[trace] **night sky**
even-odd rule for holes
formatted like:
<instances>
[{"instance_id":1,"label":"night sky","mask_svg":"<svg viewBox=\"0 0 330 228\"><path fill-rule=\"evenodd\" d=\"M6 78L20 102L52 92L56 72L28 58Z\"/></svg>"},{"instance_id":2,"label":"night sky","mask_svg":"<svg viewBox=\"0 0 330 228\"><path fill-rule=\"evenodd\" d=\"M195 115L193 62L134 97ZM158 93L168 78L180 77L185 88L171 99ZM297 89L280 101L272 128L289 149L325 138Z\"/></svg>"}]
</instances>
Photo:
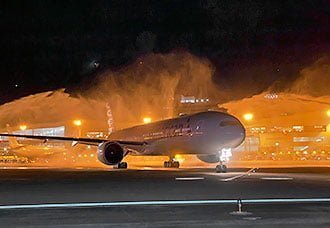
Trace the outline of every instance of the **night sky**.
<instances>
[{"instance_id":1,"label":"night sky","mask_svg":"<svg viewBox=\"0 0 330 228\"><path fill-rule=\"evenodd\" d=\"M197 56L209 58L216 68L215 81L229 86L238 79L244 80L247 75L234 73L242 69L254 69L261 65L268 70L267 76L256 74L256 77L269 77L271 82L281 78L289 81L304 66L330 51L330 2L314 0L309 1L299 0L275 1L262 0L258 1L217 1L213 0L205 1L182 0L170 1L161 0L149 1L126 0L110 1L45 1L17 1L11 0L0 2L0 45L1 49L0 62L0 104L28 94L65 87L73 91L78 90L99 74L109 68L114 70L122 68L149 53L166 53L176 51L187 51Z\"/></svg>"}]
</instances>

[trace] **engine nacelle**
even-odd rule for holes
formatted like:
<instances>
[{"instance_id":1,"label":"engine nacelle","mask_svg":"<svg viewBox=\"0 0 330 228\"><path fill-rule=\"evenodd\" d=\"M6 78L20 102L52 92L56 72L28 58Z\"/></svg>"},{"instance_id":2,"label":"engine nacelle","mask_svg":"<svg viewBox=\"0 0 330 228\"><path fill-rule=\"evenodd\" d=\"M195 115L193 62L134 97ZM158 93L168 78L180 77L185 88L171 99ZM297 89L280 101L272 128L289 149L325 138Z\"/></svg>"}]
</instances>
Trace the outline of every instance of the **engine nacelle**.
<instances>
[{"instance_id":1,"label":"engine nacelle","mask_svg":"<svg viewBox=\"0 0 330 228\"><path fill-rule=\"evenodd\" d=\"M220 160L219 155L215 154L210 154L212 155L197 155L198 159L199 159L204 162L209 163L218 163Z\"/></svg>"},{"instance_id":2,"label":"engine nacelle","mask_svg":"<svg viewBox=\"0 0 330 228\"><path fill-rule=\"evenodd\" d=\"M124 157L125 151L123 147L119 144L115 142L104 142L98 146L97 154L98 156L98 160L105 164L110 165L115 165L122 161L123 157Z\"/></svg>"}]
</instances>

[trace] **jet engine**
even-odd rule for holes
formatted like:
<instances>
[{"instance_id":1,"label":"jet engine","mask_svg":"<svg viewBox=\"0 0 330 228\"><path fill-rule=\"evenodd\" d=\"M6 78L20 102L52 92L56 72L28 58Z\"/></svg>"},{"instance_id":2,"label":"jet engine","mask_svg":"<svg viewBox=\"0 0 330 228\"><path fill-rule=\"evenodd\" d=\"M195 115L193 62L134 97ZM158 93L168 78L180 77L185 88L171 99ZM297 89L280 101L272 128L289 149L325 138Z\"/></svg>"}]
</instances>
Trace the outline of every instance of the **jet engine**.
<instances>
[{"instance_id":1,"label":"jet engine","mask_svg":"<svg viewBox=\"0 0 330 228\"><path fill-rule=\"evenodd\" d=\"M119 144L115 142L104 142L98 146L97 154L98 156L98 160L107 165L115 165L122 161L123 157L124 157L125 151L123 147Z\"/></svg>"}]
</instances>

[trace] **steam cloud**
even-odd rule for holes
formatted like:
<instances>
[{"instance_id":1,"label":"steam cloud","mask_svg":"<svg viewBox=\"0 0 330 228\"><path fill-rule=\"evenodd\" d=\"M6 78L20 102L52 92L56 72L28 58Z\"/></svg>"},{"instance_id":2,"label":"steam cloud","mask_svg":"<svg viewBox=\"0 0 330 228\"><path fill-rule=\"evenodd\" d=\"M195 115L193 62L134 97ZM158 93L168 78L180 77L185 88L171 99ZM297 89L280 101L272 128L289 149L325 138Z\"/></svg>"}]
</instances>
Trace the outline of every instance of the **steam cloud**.
<instances>
[{"instance_id":1,"label":"steam cloud","mask_svg":"<svg viewBox=\"0 0 330 228\"><path fill-rule=\"evenodd\" d=\"M64 124L62 122L71 121L75 118L81 118L91 120L105 119L105 108L99 101L81 97L75 98L64 92L64 89L61 90L46 92L28 96L0 106L0 113L1 127L4 128L6 124L10 124L13 127L23 123L27 124L30 128L32 123L34 127L48 127L50 122L52 127L58 123Z\"/></svg>"},{"instance_id":2,"label":"steam cloud","mask_svg":"<svg viewBox=\"0 0 330 228\"><path fill-rule=\"evenodd\" d=\"M175 115L174 110L180 95L202 97L208 97L211 99L218 99L225 96L212 80L213 72L213 68L210 62L206 59L199 58L187 53L171 53L166 55L156 54L149 55L122 70L117 72L109 71L105 73L100 77L96 87L87 92L88 96L110 103L116 123L121 125L118 127L124 127L125 123L129 123L133 124L140 123L143 116L150 116L155 120L170 118Z\"/></svg>"},{"instance_id":3,"label":"steam cloud","mask_svg":"<svg viewBox=\"0 0 330 228\"><path fill-rule=\"evenodd\" d=\"M116 129L123 128L141 123L142 116L151 116L153 120L158 120L173 117L178 100L180 95L202 97L208 97L211 101L222 103L234 97L239 92L228 89L225 85L219 85L213 82L214 67L207 59L197 57L185 52L175 52L167 54L152 54L145 56L128 66L118 71L108 71L99 76L93 87L77 96L73 97L61 90L36 94L19 99L1 106L0 111L1 129L8 123L15 127L22 122L39 124L41 128L46 127L48 123L70 121L75 118L81 118L90 123L89 129L100 130L107 130L106 102L110 104ZM291 87L285 89L286 93L308 94L314 96L320 96L330 94L328 87L330 83L330 58L327 55L301 71L300 75ZM240 88L236 84L235 88Z\"/></svg>"},{"instance_id":4,"label":"steam cloud","mask_svg":"<svg viewBox=\"0 0 330 228\"><path fill-rule=\"evenodd\" d=\"M173 117L174 113L174 109L179 95L203 97L208 97L211 99L218 99L225 96L212 80L213 70L212 64L206 59L196 57L188 53L181 52L177 52L164 55L160 54L152 54L144 57L138 60L134 63L119 71L112 71L110 70L99 76L95 86L74 98L62 90L31 95L6 104L0 107L0 116L2 128L6 124L17 125L22 122L33 123L39 123L45 125L49 122L53 123L59 121L69 121L75 118L82 118L90 122L97 121L104 124L102 129L106 129L107 121L105 104L109 103L111 107L115 124L115 128L125 128L136 124L140 124L143 116L151 116L153 120L156 120ZM95 129L96 125L90 128Z\"/></svg>"},{"instance_id":5,"label":"steam cloud","mask_svg":"<svg viewBox=\"0 0 330 228\"><path fill-rule=\"evenodd\" d=\"M330 85L330 56L324 56L318 60L310 66L300 71L300 76L294 83L287 91L292 93L303 94L308 94L314 96L319 96L330 95L329 85Z\"/></svg>"}]
</instances>

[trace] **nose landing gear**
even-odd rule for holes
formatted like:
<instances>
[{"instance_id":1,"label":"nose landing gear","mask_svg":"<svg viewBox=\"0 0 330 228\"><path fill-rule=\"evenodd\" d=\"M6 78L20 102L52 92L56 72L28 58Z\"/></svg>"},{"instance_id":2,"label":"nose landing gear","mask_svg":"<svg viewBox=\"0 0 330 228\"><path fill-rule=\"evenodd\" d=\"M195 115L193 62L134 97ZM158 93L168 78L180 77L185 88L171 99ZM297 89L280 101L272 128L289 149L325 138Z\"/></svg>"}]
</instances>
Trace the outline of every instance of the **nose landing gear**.
<instances>
[{"instance_id":1,"label":"nose landing gear","mask_svg":"<svg viewBox=\"0 0 330 228\"><path fill-rule=\"evenodd\" d=\"M223 148L223 150L222 148L220 152L219 150L219 165L216 166L216 172L219 173L226 173L227 171L227 165L226 167L225 163L230 160L229 159L232 155L231 148Z\"/></svg>"},{"instance_id":2,"label":"nose landing gear","mask_svg":"<svg viewBox=\"0 0 330 228\"><path fill-rule=\"evenodd\" d=\"M220 163L220 164L216 166L216 172L219 173L226 173L227 171L227 166L221 162Z\"/></svg>"}]
</instances>

